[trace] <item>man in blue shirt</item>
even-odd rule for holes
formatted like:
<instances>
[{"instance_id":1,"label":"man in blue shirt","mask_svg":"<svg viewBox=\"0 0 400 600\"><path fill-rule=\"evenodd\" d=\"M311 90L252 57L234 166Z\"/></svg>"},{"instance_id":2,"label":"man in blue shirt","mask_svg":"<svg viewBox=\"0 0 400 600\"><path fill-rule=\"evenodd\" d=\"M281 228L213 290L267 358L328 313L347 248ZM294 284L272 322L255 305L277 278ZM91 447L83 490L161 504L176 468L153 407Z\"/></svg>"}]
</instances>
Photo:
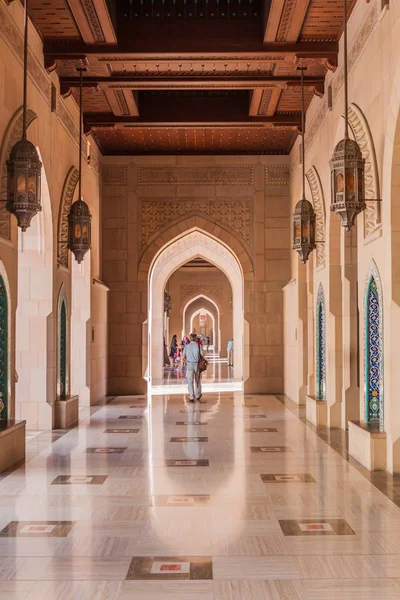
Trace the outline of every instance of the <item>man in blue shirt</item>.
<instances>
[{"instance_id":1,"label":"man in blue shirt","mask_svg":"<svg viewBox=\"0 0 400 600\"><path fill-rule=\"evenodd\" d=\"M233 339L230 339L227 345L228 364L228 366L233 366Z\"/></svg>"},{"instance_id":2,"label":"man in blue shirt","mask_svg":"<svg viewBox=\"0 0 400 600\"><path fill-rule=\"evenodd\" d=\"M190 336L190 343L186 345L183 351L183 355L187 364L186 375L188 384L189 396L189 401L194 402L194 399L200 400L202 395L201 380L201 375L198 364L200 356L202 353L202 347L197 342L197 335L193 332Z\"/></svg>"}]
</instances>

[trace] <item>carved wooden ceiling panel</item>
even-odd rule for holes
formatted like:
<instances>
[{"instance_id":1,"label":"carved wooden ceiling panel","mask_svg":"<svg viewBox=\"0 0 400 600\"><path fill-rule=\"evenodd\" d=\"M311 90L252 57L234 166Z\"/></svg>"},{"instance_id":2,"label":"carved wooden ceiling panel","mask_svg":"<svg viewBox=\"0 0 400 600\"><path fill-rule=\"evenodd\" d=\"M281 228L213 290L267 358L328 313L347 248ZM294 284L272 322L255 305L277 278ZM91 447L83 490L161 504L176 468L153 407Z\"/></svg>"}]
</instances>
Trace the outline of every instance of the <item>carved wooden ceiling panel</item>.
<instances>
[{"instance_id":1,"label":"carved wooden ceiling panel","mask_svg":"<svg viewBox=\"0 0 400 600\"><path fill-rule=\"evenodd\" d=\"M305 96L307 107L314 95L321 97L325 91L324 82L327 69L335 70L337 64L338 42L343 26L343 0L30 0L32 17L44 40L45 67L50 71L55 69L60 78L60 90L63 97L72 94L77 101L79 81L77 66L85 66L83 103L85 131L92 134L104 154L243 154L289 154L297 135L301 119L300 64L307 67L305 74ZM348 0L350 13L357 0Z\"/></svg>"},{"instance_id":2,"label":"carved wooden ceiling panel","mask_svg":"<svg viewBox=\"0 0 400 600\"><path fill-rule=\"evenodd\" d=\"M110 155L177 154L236 154L240 153L249 154L287 154L287 148L291 148L297 136L295 132L289 129L281 128L272 129L255 125L250 127L240 127L234 128L230 126L224 127L159 127L145 128L141 127L118 129L94 129L92 135L102 152Z\"/></svg>"}]
</instances>

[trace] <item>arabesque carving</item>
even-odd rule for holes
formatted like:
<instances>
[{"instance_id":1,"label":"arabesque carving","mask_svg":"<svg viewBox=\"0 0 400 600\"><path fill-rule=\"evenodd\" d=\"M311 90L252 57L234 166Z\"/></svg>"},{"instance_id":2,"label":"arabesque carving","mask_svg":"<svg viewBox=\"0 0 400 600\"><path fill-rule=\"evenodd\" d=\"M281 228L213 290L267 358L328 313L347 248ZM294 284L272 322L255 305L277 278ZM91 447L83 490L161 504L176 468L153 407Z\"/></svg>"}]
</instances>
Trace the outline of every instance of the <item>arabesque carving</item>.
<instances>
[{"instance_id":1,"label":"arabesque carving","mask_svg":"<svg viewBox=\"0 0 400 600\"><path fill-rule=\"evenodd\" d=\"M265 170L265 186L288 186L290 183L290 170L289 165L285 164L277 164L273 165L266 165Z\"/></svg>"},{"instance_id":2,"label":"arabesque carving","mask_svg":"<svg viewBox=\"0 0 400 600\"><path fill-rule=\"evenodd\" d=\"M238 199L232 200L220 199L193 199L171 200L153 200L143 201L141 213L141 241L142 247L145 246L150 237L158 231L163 229L167 225L181 217L186 217L193 213L200 213L210 218L213 222L218 223L237 234L246 243L250 242L251 204L251 199Z\"/></svg>"},{"instance_id":3,"label":"arabesque carving","mask_svg":"<svg viewBox=\"0 0 400 600\"><path fill-rule=\"evenodd\" d=\"M379 176L373 139L366 119L360 108L354 104L349 105L349 122L355 138L360 148L365 161L365 195L366 199L379 199L380 195ZM364 214L364 236L366 237L381 223L380 206L378 202L367 202Z\"/></svg>"},{"instance_id":4,"label":"arabesque carving","mask_svg":"<svg viewBox=\"0 0 400 600\"><path fill-rule=\"evenodd\" d=\"M182 284L181 287L181 302L185 301L200 295L204 296L219 297L219 290L217 286L210 284L201 285L191 284Z\"/></svg>"},{"instance_id":5,"label":"arabesque carving","mask_svg":"<svg viewBox=\"0 0 400 600\"><path fill-rule=\"evenodd\" d=\"M105 186L127 186L128 170L128 165L120 165L108 164L103 166L102 171L102 181Z\"/></svg>"},{"instance_id":6,"label":"arabesque carving","mask_svg":"<svg viewBox=\"0 0 400 600\"><path fill-rule=\"evenodd\" d=\"M22 135L22 107L15 112L8 125L2 141L0 152L0 236L10 240L11 229L10 214L6 209L7 193L7 172L6 161L8 160L10 152L15 143L21 139ZM37 116L29 107L27 110L27 123L28 127Z\"/></svg>"},{"instance_id":7,"label":"arabesque carving","mask_svg":"<svg viewBox=\"0 0 400 600\"><path fill-rule=\"evenodd\" d=\"M169 166L167 165L145 165L138 166L137 173L138 186L149 185L224 185L232 186L245 185L253 185L254 179L254 170L253 166L235 165L230 166L224 165Z\"/></svg>"},{"instance_id":8,"label":"arabesque carving","mask_svg":"<svg viewBox=\"0 0 400 600\"><path fill-rule=\"evenodd\" d=\"M68 216L73 199L76 187L79 177L79 170L72 166L68 173L64 183L59 210L58 231L58 265L68 268L68 250L67 246L68 240Z\"/></svg>"},{"instance_id":9,"label":"arabesque carving","mask_svg":"<svg viewBox=\"0 0 400 600\"><path fill-rule=\"evenodd\" d=\"M316 168L313 166L307 171L306 175L311 191L316 217L316 240L318 241L325 242L325 228L326 220L324 196L321 182ZM325 267L325 243L317 243L316 254L316 267Z\"/></svg>"}]
</instances>

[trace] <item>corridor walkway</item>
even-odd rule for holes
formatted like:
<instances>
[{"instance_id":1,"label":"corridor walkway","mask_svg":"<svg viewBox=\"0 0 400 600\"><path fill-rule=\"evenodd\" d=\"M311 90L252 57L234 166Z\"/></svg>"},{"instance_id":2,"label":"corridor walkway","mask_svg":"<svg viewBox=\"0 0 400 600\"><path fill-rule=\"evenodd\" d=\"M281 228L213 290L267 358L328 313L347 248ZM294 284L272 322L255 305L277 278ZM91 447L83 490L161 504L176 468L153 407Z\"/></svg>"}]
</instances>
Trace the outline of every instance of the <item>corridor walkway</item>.
<instances>
[{"instance_id":1,"label":"corridor walkway","mask_svg":"<svg viewBox=\"0 0 400 600\"><path fill-rule=\"evenodd\" d=\"M0 480L0 598L10 600L310 600L400 599L400 509L273 396L252 396L237 392L205 395L201 404L187 405L187 396L153 397L149 403L145 398L119 396L93 414L78 427L37 447L38 453L31 451L28 464ZM39 435L28 442L28 446L38 443Z\"/></svg>"}]
</instances>

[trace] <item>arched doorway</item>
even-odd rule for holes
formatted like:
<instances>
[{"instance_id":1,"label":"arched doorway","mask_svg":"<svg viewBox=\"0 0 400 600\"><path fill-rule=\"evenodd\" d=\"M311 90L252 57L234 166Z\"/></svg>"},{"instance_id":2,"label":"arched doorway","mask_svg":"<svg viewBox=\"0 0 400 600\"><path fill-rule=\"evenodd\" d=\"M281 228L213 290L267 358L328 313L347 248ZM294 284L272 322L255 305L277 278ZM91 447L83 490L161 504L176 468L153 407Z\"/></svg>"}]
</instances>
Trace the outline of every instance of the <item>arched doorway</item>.
<instances>
[{"instance_id":1,"label":"arched doorway","mask_svg":"<svg viewBox=\"0 0 400 600\"><path fill-rule=\"evenodd\" d=\"M190 315L190 330L194 332L195 326L195 320L198 316L200 321L198 329L196 327L196 332L200 334L203 338L208 336L211 340L211 344L213 344L213 339L215 331L215 320L213 314L205 308L199 308ZM201 329L201 320L200 318L203 314L211 320L211 328L206 328L204 332Z\"/></svg>"},{"instance_id":2,"label":"arched doorway","mask_svg":"<svg viewBox=\"0 0 400 600\"><path fill-rule=\"evenodd\" d=\"M163 326L164 292L166 282L173 272L186 263L194 258L199 257L204 259L220 269L227 277L232 287L233 309L233 332L235 343L235 357L234 380L243 380L244 324L243 301L243 277L241 265L232 250L215 238L200 229L196 229L187 232L162 247L151 264L149 276L148 348L149 352L149 379L151 383L161 383L163 375Z\"/></svg>"},{"instance_id":3,"label":"arched doorway","mask_svg":"<svg viewBox=\"0 0 400 600\"><path fill-rule=\"evenodd\" d=\"M182 332L184 336L191 329L190 324L190 313L200 308L206 308L211 313L214 318L214 340L213 338L214 353L219 353L221 349L221 310L216 302L206 295L200 294L187 301L182 310L183 320L183 328Z\"/></svg>"}]
</instances>

